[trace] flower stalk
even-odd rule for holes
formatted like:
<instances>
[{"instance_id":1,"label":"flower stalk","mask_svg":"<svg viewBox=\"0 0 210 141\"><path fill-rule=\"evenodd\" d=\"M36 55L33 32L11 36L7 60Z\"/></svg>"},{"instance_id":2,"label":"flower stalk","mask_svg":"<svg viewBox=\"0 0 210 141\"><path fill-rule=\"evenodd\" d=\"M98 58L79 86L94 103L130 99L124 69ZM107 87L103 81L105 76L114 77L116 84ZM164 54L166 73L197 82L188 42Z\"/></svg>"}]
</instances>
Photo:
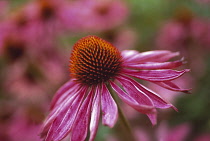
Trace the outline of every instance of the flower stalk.
<instances>
[{"instance_id":1,"label":"flower stalk","mask_svg":"<svg viewBox=\"0 0 210 141\"><path fill-rule=\"evenodd\" d=\"M113 91L109 86L110 95L111 94L116 103L118 108L118 112L120 121L120 125L123 127L125 134L124 134L126 138L126 140L130 140L135 141L135 139L134 135L132 131L132 129L128 121L123 113L122 109L120 107L118 100Z\"/></svg>"}]
</instances>

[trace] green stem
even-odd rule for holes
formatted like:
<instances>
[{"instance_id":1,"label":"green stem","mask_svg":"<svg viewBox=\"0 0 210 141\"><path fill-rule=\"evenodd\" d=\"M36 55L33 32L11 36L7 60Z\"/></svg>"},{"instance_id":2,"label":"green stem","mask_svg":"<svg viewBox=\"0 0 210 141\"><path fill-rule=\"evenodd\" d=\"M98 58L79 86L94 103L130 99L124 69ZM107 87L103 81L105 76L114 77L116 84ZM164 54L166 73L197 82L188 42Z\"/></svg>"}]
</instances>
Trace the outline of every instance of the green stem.
<instances>
[{"instance_id":1,"label":"green stem","mask_svg":"<svg viewBox=\"0 0 210 141\"><path fill-rule=\"evenodd\" d=\"M124 136L125 135L128 141L135 141L135 139L131 128L130 125L127 120L123 113L122 109L120 108L119 103L115 95L115 93L114 95L112 89L109 89L111 94L117 105L118 109L119 116L121 125L123 126L125 132Z\"/></svg>"},{"instance_id":2,"label":"green stem","mask_svg":"<svg viewBox=\"0 0 210 141\"><path fill-rule=\"evenodd\" d=\"M129 141L135 141L135 139L131 128L130 125L124 115L120 107L118 105L119 116L120 120L124 127L126 134L127 137Z\"/></svg>"}]
</instances>

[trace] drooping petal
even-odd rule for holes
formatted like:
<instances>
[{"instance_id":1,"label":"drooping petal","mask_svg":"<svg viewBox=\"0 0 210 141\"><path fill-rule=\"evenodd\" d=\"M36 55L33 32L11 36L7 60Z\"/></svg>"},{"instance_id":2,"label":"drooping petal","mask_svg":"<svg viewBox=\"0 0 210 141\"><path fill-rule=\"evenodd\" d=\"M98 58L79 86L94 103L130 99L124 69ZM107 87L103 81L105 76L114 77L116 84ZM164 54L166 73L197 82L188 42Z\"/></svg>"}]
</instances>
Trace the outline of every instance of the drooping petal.
<instances>
[{"instance_id":1,"label":"drooping petal","mask_svg":"<svg viewBox=\"0 0 210 141\"><path fill-rule=\"evenodd\" d=\"M135 100L136 99L132 97L126 93L118 86L114 83L110 81L111 86L118 95L122 100L122 101L126 103L138 111L142 113L154 113L154 108L155 107L151 106L140 104Z\"/></svg>"},{"instance_id":2,"label":"drooping petal","mask_svg":"<svg viewBox=\"0 0 210 141\"><path fill-rule=\"evenodd\" d=\"M128 77L124 76L123 77L124 79L134 84L135 86L149 97L151 98L149 99L151 99L153 103L156 108L160 108L164 109L166 108L170 108L170 107L176 110L177 110L173 105L165 101L157 94L151 90L142 85L134 80Z\"/></svg>"},{"instance_id":3,"label":"drooping petal","mask_svg":"<svg viewBox=\"0 0 210 141\"><path fill-rule=\"evenodd\" d=\"M136 69L150 69L148 70L153 69L171 69L176 68L182 65L183 63L183 61L181 60L177 61L169 62L150 62L142 64L132 63L134 64L128 63L124 63L123 66L124 67Z\"/></svg>"},{"instance_id":4,"label":"drooping petal","mask_svg":"<svg viewBox=\"0 0 210 141\"><path fill-rule=\"evenodd\" d=\"M137 88L134 84L126 80L119 77L115 78L119 81L127 93L131 96L135 98L135 99L139 104L146 105L153 107L154 107L154 103L152 101L145 93L138 89ZM152 114L151 112L149 113L144 113L148 116L154 126L156 123L156 109L153 109L153 110Z\"/></svg>"},{"instance_id":5,"label":"drooping petal","mask_svg":"<svg viewBox=\"0 0 210 141\"><path fill-rule=\"evenodd\" d=\"M152 125L156 125L157 123L157 114L156 113L154 114L149 113L148 115L147 113L148 118L149 118L152 124Z\"/></svg>"},{"instance_id":6,"label":"drooping petal","mask_svg":"<svg viewBox=\"0 0 210 141\"><path fill-rule=\"evenodd\" d=\"M77 89L78 91L76 93L70 94L67 96L65 100L63 100L63 102L58 106L53 109L52 110L49 115L47 119L45 120L44 125L43 131L48 131L50 126L53 121L57 116L58 115L63 111L65 114L65 111L69 110L68 109L68 105L73 102L76 98L78 94L79 94L85 90L85 88L81 89Z\"/></svg>"},{"instance_id":7,"label":"drooping petal","mask_svg":"<svg viewBox=\"0 0 210 141\"><path fill-rule=\"evenodd\" d=\"M102 121L103 125L106 125L110 127L111 129L114 126L117 120L118 116L118 110L117 105L111 95L105 84L102 84L102 91L101 91L102 93L101 98L102 114Z\"/></svg>"},{"instance_id":8,"label":"drooping petal","mask_svg":"<svg viewBox=\"0 0 210 141\"><path fill-rule=\"evenodd\" d=\"M58 90L55 94L54 98L52 100L52 103L55 103L53 101L58 101L56 100L60 97L74 85L76 84L72 79L67 82L60 88Z\"/></svg>"},{"instance_id":9,"label":"drooping petal","mask_svg":"<svg viewBox=\"0 0 210 141\"><path fill-rule=\"evenodd\" d=\"M146 105L153 107L154 107L154 105L151 99L144 93L140 90L136 88L136 86L134 84L127 80L122 78L123 77L116 77L116 81L117 79L122 86L128 95L129 95L135 99L139 104Z\"/></svg>"},{"instance_id":10,"label":"drooping petal","mask_svg":"<svg viewBox=\"0 0 210 141\"><path fill-rule=\"evenodd\" d=\"M70 131L75 120L77 113L82 102L85 94L87 90L87 89L82 90L84 91L80 91L80 92L72 103L67 103L69 104L64 107L61 108L63 108L62 110L55 119L52 124L50 128L46 138L45 141L51 141L51 140L55 141L59 141L65 137Z\"/></svg>"},{"instance_id":11,"label":"drooping petal","mask_svg":"<svg viewBox=\"0 0 210 141\"><path fill-rule=\"evenodd\" d=\"M149 118L152 124L154 125L156 124L157 112L155 108L153 107L155 106L152 106L140 104L134 99L129 95L126 93L114 83L112 82L110 82L110 83L112 87L117 93L120 98L126 103L138 111L147 115Z\"/></svg>"},{"instance_id":12,"label":"drooping petal","mask_svg":"<svg viewBox=\"0 0 210 141\"><path fill-rule=\"evenodd\" d=\"M100 116L100 91L98 86L97 85L96 90L93 103L92 106L91 120L90 123L90 134L89 141L94 141L94 139L96 135L96 133L98 129L99 120Z\"/></svg>"},{"instance_id":13,"label":"drooping petal","mask_svg":"<svg viewBox=\"0 0 210 141\"><path fill-rule=\"evenodd\" d=\"M84 141L87 135L89 123L90 117L90 113L92 105L93 96L94 92L93 89L92 89L87 96L83 102L80 108L76 118L72 129L71 140L72 141Z\"/></svg>"},{"instance_id":14,"label":"drooping petal","mask_svg":"<svg viewBox=\"0 0 210 141\"><path fill-rule=\"evenodd\" d=\"M138 53L135 53L131 54L133 55L129 55L123 60L127 63L136 63L153 62L164 62L174 57L179 55L179 53L177 52L173 52L165 50L153 50L155 51L149 51L136 54ZM126 55L126 51L121 54L122 56Z\"/></svg>"},{"instance_id":15,"label":"drooping petal","mask_svg":"<svg viewBox=\"0 0 210 141\"><path fill-rule=\"evenodd\" d=\"M55 94L55 95L52 100L50 110L51 108L51 110L55 108L56 105L60 105L60 103L62 103L66 98L68 96L72 94L77 91L78 91L79 86L78 86L77 82L76 84L73 80L71 80L69 81L62 86Z\"/></svg>"},{"instance_id":16,"label":"drooping petal","mask_svg":"<svg viewBox=\"0 0 210 141\"><path fill-rule=\"evenodd\" d=\"M183 89L178 86L172 82L170 81L166 81L162 82L156 82L154 83L164 88L174 91L178 91L186 93L190 93L190 90L192 89Z\"/></svg>"},{"instance_id":17,"label":"drooping petal","mask_svg":"<svg viewBox=\"0 0 210 141\"><path fill-rule=\"evenodd\" d=\"M164 70L135 70L123 69L123 73L127 75L128 75L141 79L148 81L152 81L157 82L167 81L175 79L183 75L184 73L189 72L189 69L187 69L180 71L172 70L168 69Z\"/></svg>"}]
</instances>

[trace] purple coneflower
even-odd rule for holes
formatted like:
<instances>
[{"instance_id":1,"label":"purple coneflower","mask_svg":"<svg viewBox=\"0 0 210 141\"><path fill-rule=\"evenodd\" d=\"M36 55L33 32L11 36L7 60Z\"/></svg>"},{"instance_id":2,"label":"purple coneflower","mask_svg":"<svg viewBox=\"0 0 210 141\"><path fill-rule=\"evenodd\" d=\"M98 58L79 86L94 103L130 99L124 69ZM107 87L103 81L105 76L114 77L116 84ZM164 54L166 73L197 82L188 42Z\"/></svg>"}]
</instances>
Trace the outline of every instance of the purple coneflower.
<instances>
[{"instance_id":1,"label":"purple coneflower","mask_svg":"<svg viewBox=\"0 0 210 141\"><path fill-rule=\"evenodd\" d=\"M121 0L99 0L101 1L95 0L82 0L78 1L74 1L70 3L71 7L67 10L69 14L65 14L65 21L69 23L67 25L71 31L82 31L89 32L87 31L96 32L110 30L119 26L122 25L123 21L125 21L128 15L128 9L125 3Z\"/></svg>"},{"instance_id":2,"label":"purple coneflower","mask_svg":"<svg viewBox=\"0 0 210 141\"><path fill-rule=\"evenodd\" d=\"M127 50L120 52L113 45L98 37L94 36L88 36L81 39L74 45L70 60L70 73L71 79L58 90L52 101L51 108L51 112L45 122L42 131L42 136L47 141L59 141L61 140L70 133L71 139L72 141L85 140L88 130L90 130L90 134L89 139L90 141L94 140L98 127L100 112L102 112L102 124L113 128L118 118L118 108L116 102L110 92L110 88L114 90L120 99L138 111L147 115L151 121L153 125L156 124L156 108L166 109L164 108L171 108L177 109L173 105L163 100L160 96L130 77L132 77L152 82L165 88L170 90L188 92L188 89L182 89L172 82L171 81L183 75L184 73L189 71L188 69L177 71L172 69L182 65L184 61L180 60L171 62L165 62L168 60L178 55L178 53L174 53L165 50L151 51L140 53L133 50Z\"/></svg>"},{"instance_id":3,"label":"purple coneflower","mask_svg":"<svg viewBox=\"0 0 210 141\"><path fill-rule=\"evenodd\" d=\"M161 122L155 130L154 128L154 136L151 136L151 131L144 128L135 128L134 130L134 134L137 140L138 141L155 141L153 140L162 141L186 141L191 132L191 125L188 123L182 123L172 127L166 122Z\"/></svg>"}]
</instances>

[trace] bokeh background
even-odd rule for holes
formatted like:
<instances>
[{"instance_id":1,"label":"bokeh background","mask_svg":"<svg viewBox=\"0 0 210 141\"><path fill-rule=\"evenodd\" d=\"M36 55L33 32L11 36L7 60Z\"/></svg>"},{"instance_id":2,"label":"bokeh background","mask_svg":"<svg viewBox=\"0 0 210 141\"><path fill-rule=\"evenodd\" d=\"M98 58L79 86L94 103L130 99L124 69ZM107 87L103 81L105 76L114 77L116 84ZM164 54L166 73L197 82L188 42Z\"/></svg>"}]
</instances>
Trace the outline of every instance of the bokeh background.
<instances>
[{"instance_id":1,"label":"bokeh background","mask_svg":"<svg viewBox=\"0 0 210 141\"><path fill-rule=\"evenodd\" d=\"M192 94L176 93L162 89L159 87L148 83L142 82L150 88L155 91L178 108L179 112L170 109L158 111L158 124L154 127L145 115L139 113L123 103L120 103L121 107L131 126L134 135L137 141L210 141L210 52L210 0L0 0L0 141L42 141L39 137L40 128L43 121L49 112L50 101L57 89L69 79L68 66L70 53L73 45L79 38L89 35L96 35L110 42L120 50L131 49L135 49L141 52L152 50L168 50L180 52L180 58L186 61L184 68L190 68L192 71L176 81L185 88L192 88ZM119 121L113 129L100 125L95 141L123 141L130 140L125 138L126 133ZM68 136L64 140L69 140Z\"/></svg>"}]
</instances>

